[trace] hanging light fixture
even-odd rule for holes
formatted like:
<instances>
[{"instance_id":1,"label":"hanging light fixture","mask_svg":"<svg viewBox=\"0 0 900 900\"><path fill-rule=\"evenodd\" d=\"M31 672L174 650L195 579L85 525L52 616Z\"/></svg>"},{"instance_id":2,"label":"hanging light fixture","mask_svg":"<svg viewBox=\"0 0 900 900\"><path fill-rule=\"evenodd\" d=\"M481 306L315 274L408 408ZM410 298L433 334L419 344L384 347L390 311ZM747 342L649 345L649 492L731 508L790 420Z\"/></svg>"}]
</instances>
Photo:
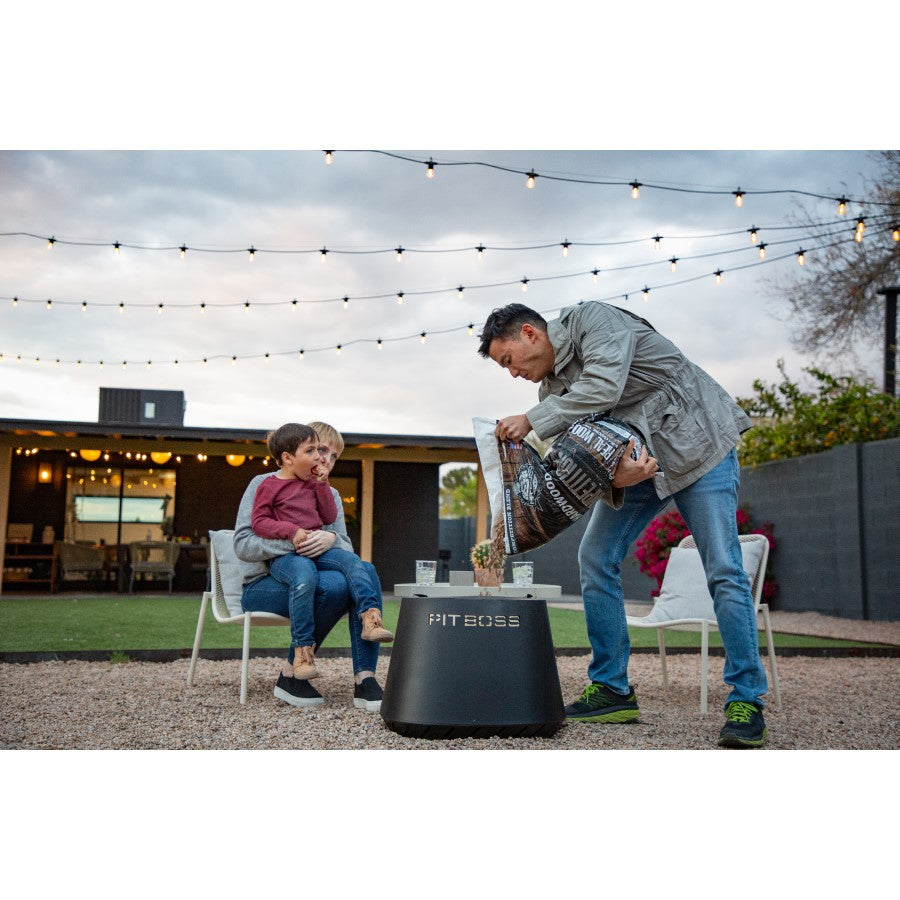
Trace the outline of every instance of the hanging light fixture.
<instances>
[{"instance_id":1,"label":"hanging light fixture","mask_svg":"<svg viewBox=\"0 0 900 900\"><path fill-rule=\"evenodd\" d=\"M427 165L426 173L426 177L430 179L434 179L435 169L435 164L433 159L429 158Z\"/></svg>"},{"instance_id":2,"label":"hanging light fixture","mask_svg":"<svg viewBox=\"0 0 900 900\"><path fill-rule=\"evenodd\" d=\"M739 187L733 194L735 198L735 205L739 208L743 206L744 194Z\"/></svg>"},{"instance_id":3,"label":"hanging light fixture","mask_svg":"<svg viewBox=\"0 0 900 900\"><path fill-rule=\"evenodd\" d=\"M239 467L245 462L246 458L244 455L236 454L226 454L226 460L228 464L234 467Z\"/></svg>"},{"instance_id":4,"label":"hanging light fixture","mask_svg":"<svg viewBox=\"0 0 900 900\"><path fill-rule=\"evenodd\" d=\"M766 244L764 243L760 243L758 251L759 257L762 261L766 256Z\"/></svg>"},{"instance_id":5,"label":"hanging light fixture","mask_svg":"<svg viewBox=\"0 0 900 900\"><path fill-rule=\"evenodd\" d=\"M846 205L848 201L845 197L838 198L838 203L837 214L842 215L846 214Z\"/></svg>"},{"instance_id":6,"label":"hanging light fixture","mask_svg":"<svg viewBox=\"0 0 900 900\"><path fill-rule=\"evenodd\" d=\"M326 150L324 153L324 160L326 165L331 165L333 161L333 150Z\"/></svg>"},{"instance_id":7,"label":"hanging light fixture","mask_svg":"<svg viewBox=\"0 0 900 900\"><path fill-rule=\"evenodd\" d=\"M526 184L529 189L533 189L535 186L535 181L537 174L533 171L529 171L527 174L527 179Z\"/></svg>"},{"instance_id":8,"label":"hanging light fixture","mask_svg":"<svg viewBox=\"0 0 900 900\"><path fill-rule=\"evenodd\" d=\"M154 451L150 453L151 460L158 465L162 465L169 461L172 456L172 452Z\"/></svg>"},{"instance_id":9,"label":"hanging light fixture","mask_svg":"<svg viewBox=\"0 0 900 900\"><path fill-rule=\"evenodd\" d=\"M671 266L670 266L672 273L676 272L678 259L675 257L671 257L670 262Z\"/></svg>"},{"instance_id":10,"label":"hanging light fixture","mask_svg":"<svg viewBox=\"0 0 900 900\"><path fill-rule=\"evenodd\" d=\"M84 461L93 462L100 458L101 454L101 450L87 449L82 449L78 451L80 456Z\"/></svg>"},{"instance_id":11,"label":"hanging light fixture","mask_svg":"<svg viewBox=\"0 0 900 900\"><path fill-rule=\"evenodd\" d=\"M639 199L641 183L637 181L630 182L631 192L631 197L634 199Z\"/></svg>"},{"instance_id":12,"label":"hanging light fixture","mask_svg":"<svg viewBox=\"0 0 900 900\"><path fill-rule=\"evenodd\" d=\"M752 244L756 244L758 240L758 231L755 225L749 229L750 239Z\"/></svg>"}]
</instances>

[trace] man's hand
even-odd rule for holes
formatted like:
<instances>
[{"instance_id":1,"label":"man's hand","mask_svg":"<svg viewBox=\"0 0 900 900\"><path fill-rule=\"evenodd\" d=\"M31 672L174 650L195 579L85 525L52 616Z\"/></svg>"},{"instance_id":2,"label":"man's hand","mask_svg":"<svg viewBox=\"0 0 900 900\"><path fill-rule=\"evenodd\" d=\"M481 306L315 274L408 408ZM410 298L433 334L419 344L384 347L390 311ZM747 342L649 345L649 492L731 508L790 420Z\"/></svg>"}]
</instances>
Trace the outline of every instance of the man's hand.
<instances>
[{"instance_id":1,"label":"man's hand","mask_svg":"<svg viewBox=\"0 0 900 900\"><path fill-rule=\"evenodd\" d=\"M654 476L659 470L657 460L649 455L644 445L637 461L631 458L631 453L634 448L634 440L631 439L616 469L612 483L613 487L620 488L631 486Z\"/></svg>"},{"instance_id":2,"label":"man's hand","mask_svg":"<svg viewBox=\"0 0 900 900\"><path fill-rule=\"evenodd\" d=\"M306 540L295 548L298 555L314 558L319 556L326 551L332 548L336 542L337 537L335 533L323 530L309 531Z\"/></svg>"},{"instance_id":3,"label":"man's hand","mask_svg":"<svg viewBox=\"0 0 900 900\"><path fill-rule=\"evenodd\" d=\"M499 421L495 430L496 436L503 440L520 441L526 437L528 433L532 430L532 426L526 415L516 415L504 418Z\"/></svg>"}]
</instances>

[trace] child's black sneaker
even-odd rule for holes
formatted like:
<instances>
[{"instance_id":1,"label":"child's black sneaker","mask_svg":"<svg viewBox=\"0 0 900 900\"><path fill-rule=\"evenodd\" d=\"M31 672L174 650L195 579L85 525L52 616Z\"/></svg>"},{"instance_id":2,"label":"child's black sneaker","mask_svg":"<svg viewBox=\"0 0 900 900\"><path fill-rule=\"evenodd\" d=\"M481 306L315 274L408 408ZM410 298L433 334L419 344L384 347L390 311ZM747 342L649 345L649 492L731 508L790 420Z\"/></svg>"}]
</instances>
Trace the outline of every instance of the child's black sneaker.
<instances>
[{"instance_id":1,"label":"child's black sneaker","mask_svg":"<svg viewBox=\"0 0 900 900\"><path fill-rule=\"evenodd\" d=\"M726 722L720 733L718 741L718 746L733 748L754 748L763 746L767 739L768 733L760 707L753 703L741 701L732 701L727 704L725 712Z\"/></svg>"},{"instance_id":2,"label":"child's black sneaker","mask_svg":"<svg viewBox=\"0 0 900 900\"><path fill-rule=\"evenodd\" d=\"M353 703L354 707L371 712L376 712L380 711L383 695L383 690L374 677L368 676L360 684L356 684L354 688L354 698Z\"/></svg>"},{"instance_id":3,"label":"child's black sneaker","mask_svg":"<svg viewBox=\"0 0 900 900\"><path fill-rule=\"evenodd\" d=\"M291 705L300 707L320 705L324 703L323 697L308 681L286 676L283 672L279 676L273 693L275 697Z\"/></svg>"}]
</instances>

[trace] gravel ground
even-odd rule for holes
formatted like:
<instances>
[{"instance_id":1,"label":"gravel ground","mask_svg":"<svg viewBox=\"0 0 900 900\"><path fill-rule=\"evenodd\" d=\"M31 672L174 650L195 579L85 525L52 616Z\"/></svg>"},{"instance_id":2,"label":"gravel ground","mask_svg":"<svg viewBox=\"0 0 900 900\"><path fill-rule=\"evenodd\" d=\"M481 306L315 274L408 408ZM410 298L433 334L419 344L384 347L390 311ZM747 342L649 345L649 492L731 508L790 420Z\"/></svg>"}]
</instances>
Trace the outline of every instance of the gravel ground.
<instances>
[{"instance_id":1,"label":"gravel ground","mask_svg":"<svg viewBox=\"0 0 900 900\"><path fill-rule=\"evenodd\" d=\"M350 660L343 657L316 661L323 674L317 683L327 702L319 707L298 710L273 698L272 688L282 662L280 657L251 659L248 703L242 707L238 701L240 662L200 660L193 688L186 685L188 660L165 663L134 662L117 664L74 661L0 665L0 749L375 749L460 750L715 749L726 690L721 681L723 658L711 657L710 715L703 717L699 711L699 658L694 654L669 656L670 688L663 693L658 659L653 653L632 656L630 672L642 710L641 723L615 726L567 725L552 738L426 740L405 738L387 729L379 715L353 709ZM900 690L900 661L895 658L815 658L794 656L778 659L784 710L765 710L770 733L768 749L897 749L899 728L895 700ZM583 689L588 656L557 658L563 696L568 701ZM378 678L383 683L390 659L385 658L379 667Z\"/></svg>"}]
</instances>

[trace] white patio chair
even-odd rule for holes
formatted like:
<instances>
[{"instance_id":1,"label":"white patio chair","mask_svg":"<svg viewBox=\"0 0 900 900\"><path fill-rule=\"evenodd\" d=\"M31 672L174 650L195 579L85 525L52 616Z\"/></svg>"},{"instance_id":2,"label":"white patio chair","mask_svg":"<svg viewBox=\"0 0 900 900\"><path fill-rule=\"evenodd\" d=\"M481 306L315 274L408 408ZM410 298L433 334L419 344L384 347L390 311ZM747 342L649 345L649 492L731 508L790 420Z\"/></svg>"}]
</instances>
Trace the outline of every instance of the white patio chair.
<instances>
[{"instance_id":1,"label":"white patio chair","mask_svg":"<svg viewBox=\"0 0 900 900\"><path fill-rule=\"evenodd\" d=\"M210 605L215 619L222 624L243 625L243 642L240 693L240 704L246 704L248 680L250 629L252 625L277 626L291 625L289 618L266 612L244 612L241 606L241 598L243 587L240 565L233 548L234 530L210 531L210 589L203 592L187 682L192 686L207 609Z\"/></svg>"},{"instance_id":2,"label":"white patio chair","mask_svg":"<svg viewBox=\"0 0 900 900\"><path fill-rule=\"evenodd\" d=\"M709 628L718 628L711 596L707 584L706 577L694 539L690 535L672 549L659 594L649 614L643 617L626 616L627 624L632 627L657 629L664 688L668 685L664 628L696 631L699 626L701 634L700 706L702 715L707 713ZM769 548L768 538L760 534L740 535L744 568L749 577L756 613L762 613L766 636L768 658L776 709L781 709L780 688L768 604L760 602Z\"/></svg>"},{"instance_id":3,"label":"white patio chair","mask_svg":"<svg viewBox=\"0 0 900 900\"><path fill-rule=\"evenodd\" d=\"M64 541L57 541L58 554L60 567L59 581L60 585L76 576L82 576L86 579L102 580L105 576L105 550L101 548Z\"/></svg>"},{"instance_id":4,"label":"white patio chair","mask_svg":"<svg viewBox=\"0 0 900 900\"><path fill-rule=\"evenodd\" d=\"M146 541L142 542L132 542L129 546L131 575L129 585L129 593L133 593L134 582L136 575L141 574L147 577L164 579L168 580L168 592L172 594L172 585L175 575L175 566L179 556L180 548L176 542L160 541Z\"/></svg>"}]
</instances>

